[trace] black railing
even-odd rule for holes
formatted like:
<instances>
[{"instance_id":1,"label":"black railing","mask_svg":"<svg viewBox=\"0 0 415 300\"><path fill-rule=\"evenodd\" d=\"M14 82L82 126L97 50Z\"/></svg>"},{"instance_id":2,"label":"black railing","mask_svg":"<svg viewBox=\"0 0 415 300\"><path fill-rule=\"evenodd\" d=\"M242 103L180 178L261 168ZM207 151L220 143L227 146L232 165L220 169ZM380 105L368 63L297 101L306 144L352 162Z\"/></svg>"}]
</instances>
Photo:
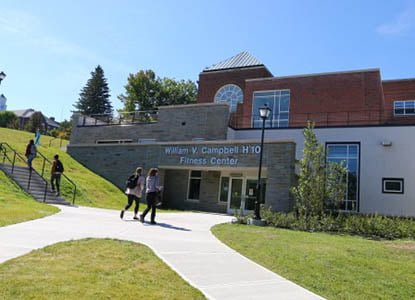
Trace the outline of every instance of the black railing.
<instances>
[{"instance_id":1,"label":"black railing","mask_svg":"<svg viewBox=\"0 0 415 300\"><path fill-rule=\"evenodd\" d=\"M0 152L2 156L3 166L6 162L6 160L10 163L11 167L11 174L15 173L14 172L15 167L20 161L20 165L26 166L26 159L23 157L9 145L7 143L1 142L0 145ZM30 168L30 170L28 166L28 172L29 172L27 188L28 192L30 190L30 186L32 178L32 173L35 173L43 180L45 184L45 188L43 198L43 202L47 201L46 200L48 184L48 181L39 174L34 168Z\"/></svg>"},{"instance_id":2,"label":"black railing","mask_svg":"<svg viewBox=\"0 0 415 300\"><path fill-rule=\"evenodd\" d=\"M271 114L270 118L266 119L265 128L291 128L289 127L299 128L307 126L308 121L314 122L316 127L354 126L371 125L376 125L394 123L395 120L386 114L386 110L361 110L357 111L339 111L319 112L293 113L283 112L279 114ZM233 113L230 118L229 123L230 127L239 129L258 128L262 127L261 119L259 114L249 115L242 115Z\"/></svg>"},{"instance_id":3,"label":"black railing","mask_svg":"<svg viewBox=\"0 0 415 300\"><path fill-rule=\"evenodd\" d=\"M100 114L82 115L78 118L77 127L95 126L116 125L138 124L143 123L154 123L159 121L158 113L157 109L152 111L144 111L122 112L118 112L118 115L106 114Z\"/></svg>"},{"instance_id":4,"label":"black railing","mask_svg":"<svg viewBox=\"0 0 415 300\"><path fill-rule=\"evenodd\" d=\"M49 140L49 147L51 147L53 142L59 140L59 145L60 149L62 147L63 139L59 137L55 137L57 138L53 138Z\"/></svg>"},{"instance_id":5,"label":"black railing","mask_svg":"<svg viewBox=\"0 0 415 300\"><path fill-rule=\"evenodd\" d=\"M53 163L40 152L38 150L37 155L41 157L42 159L41 166L42 164L41 171L41 175L43 179L45 175L46 162L49 166L47 167L51 168L52 164ZM77 188L76 184L64 174L62 172L61 176L72 186L72 205L76 204L75 203Z\"/></svg>"}]
</instances>

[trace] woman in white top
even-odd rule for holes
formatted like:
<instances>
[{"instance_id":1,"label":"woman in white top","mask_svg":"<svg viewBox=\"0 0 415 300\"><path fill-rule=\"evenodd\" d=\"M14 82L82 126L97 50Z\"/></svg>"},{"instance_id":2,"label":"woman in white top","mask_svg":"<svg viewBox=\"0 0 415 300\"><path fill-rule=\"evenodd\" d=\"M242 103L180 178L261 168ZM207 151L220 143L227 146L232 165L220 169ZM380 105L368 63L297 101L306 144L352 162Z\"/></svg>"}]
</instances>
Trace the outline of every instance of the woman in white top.
<instances>
[{"instance_id":1,"label":"woman in white top","mask_svg":"<svg viewBox=\"0 0 415 300\"><path fill-rule=\"evenodd\" d=\"M127 194L128 199L128 203L125 207L121 212L120 215L121 220L124 216L124 212L129 209L134 201L135 201L134 215L133 219L139 220L138 219L137 215L139 208L139 203L141 198L142 192L144 188L144 184L145 180L143 176L141 176L143 169L140 167L138 167L134 175L130 176L127 182L133 182L134 187L129 187L127 186L125 193L126 194Z\"/></svg>"}]
</instances>

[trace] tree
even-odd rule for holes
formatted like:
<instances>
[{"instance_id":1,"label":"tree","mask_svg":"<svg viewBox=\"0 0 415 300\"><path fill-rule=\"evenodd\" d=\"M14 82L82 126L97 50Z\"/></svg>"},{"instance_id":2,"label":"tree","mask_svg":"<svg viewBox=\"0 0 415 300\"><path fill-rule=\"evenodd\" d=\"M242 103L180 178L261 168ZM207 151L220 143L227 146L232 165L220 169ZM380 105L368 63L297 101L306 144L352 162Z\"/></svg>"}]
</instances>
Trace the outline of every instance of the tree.
<instances>
[{"instance_id":1,"label":"tree","mask_svg":"<svg viewBox=\"0 0 415 300\"><path fill-rule=\"evenodd\" d=\"M338 208L339 204L345 200L346 188L346 167L342 164L335 163L326 161L324 150L322 145L318 143L317 138L313 130L314 124L309 122L307 127L303 130L304 142L303 158L299 162L300 172L297 186L292 188L292 192L297 201L296 204L299 214L307 216L317 216L322 214L326 208Z\"/></svg>"},{"instance_id":2,"label":"tree","mask_svg":"<svg viewBox=\"0 0 415 300\"><path fill-rule=\"evenodd\" d=\"M3 111L1 112L0 113L0 127L14 128L15 124L16 124L16 120L18 120L18 118L13 112L9 111Z\"/></svg>"},{"instance_id":3,"label":"tree","mask_svg":"<svg viewBox=\"0 0 415 300\"><path fill-rule=\"evenodd\" d=\"M74 105L77 110L83 114L87 115L96 114L112 114L113 109L109 98L110 98L109 89L108 85L107 80L104 76L104 71L99 64L95 69L95 71L91 72L91 78L87 82L86 86L81 90L80 96L78 100Z\"/></svg>"},{"instance_id":4,"label":"tree","mask_svg":"<svg viewBox=\"0 0 415 300\"><path fill-rule=\"evenodd\" d=\"M59 127L57 130L56 137L59 137L63 139L69 140L70 138L71 133L72 129L72 122L70 121L65 120L61 122Z\"/></svg>"},{"instance_id":5,"label":"tree","mask_svg":"<svg viewBox=\"0 0 415 300\"><path fill-rule=\"evenodd\" d=\"M45 134L46 132L46 121L44 117L41 112L34 112L30 118L28 122L25 127L25 128L27 131L35 133L38 128L40 131L40 133Z\"/></svg>"},{"instance_id":6,"label":"tree","mask_svg":"<svg viewBox=\"0 0 415 300\"><path fill-rule=\"evenodd\" d=\"M154 110L156 107L164 105L183 104L196 103L197 88L195 83L189 80L185 81L183 80L179 81L169 78L160 78L151 70L141 70L135 74L130 74L125 89L125 95L121 94L118 98L124 103L124 110L128 111L139 110Z\"/></svg>"}]
</instances>

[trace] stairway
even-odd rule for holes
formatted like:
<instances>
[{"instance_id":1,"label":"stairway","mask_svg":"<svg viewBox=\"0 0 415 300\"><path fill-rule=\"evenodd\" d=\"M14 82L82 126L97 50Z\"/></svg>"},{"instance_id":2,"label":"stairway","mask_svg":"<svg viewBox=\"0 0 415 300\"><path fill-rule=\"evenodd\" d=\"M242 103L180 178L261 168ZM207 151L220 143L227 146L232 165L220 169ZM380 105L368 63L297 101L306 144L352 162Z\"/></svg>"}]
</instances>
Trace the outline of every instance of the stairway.
<instances>
[{"instance_id":1,"label":"stairway","mask_svg":"<svg viewBox=\"0 0 415 300\"><path fill-rule=\"evenodd\" d=\"M50 191L50 184L47 185L46 199L45 194L46 183L40 175L35 172L31 172L30 184L29 188L28 186L30 174L28 167L17 166L15 165L12 172L12 164L4 164L0 163L0 170L4 171L8 177L15 181L20 187L35 198L38 202L44 202L50 204L56 204L71 205L64 198L60 196L56 196L53 192Z\"/></svg>"}]
</instances>

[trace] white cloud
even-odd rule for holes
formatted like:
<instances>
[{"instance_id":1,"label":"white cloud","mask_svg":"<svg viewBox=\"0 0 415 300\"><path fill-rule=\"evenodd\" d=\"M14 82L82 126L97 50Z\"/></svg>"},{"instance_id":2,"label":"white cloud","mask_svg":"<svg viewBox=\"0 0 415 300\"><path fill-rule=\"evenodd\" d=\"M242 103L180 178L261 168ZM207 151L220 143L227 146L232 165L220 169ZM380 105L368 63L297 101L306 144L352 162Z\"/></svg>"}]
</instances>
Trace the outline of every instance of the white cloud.
<instances>
[{"instance_id":1,"label":"white cloud","mask_svg":"<svg viewBox=\"0 0 415 300\"><path fill-rule=\"evenodd\" d=\"M383 24L377 27L377 32L382 35L404 35L409 33L415 29L415 7L409 7L402 12L397 16L393 22Z\"/></svg>"}]
</instances>

